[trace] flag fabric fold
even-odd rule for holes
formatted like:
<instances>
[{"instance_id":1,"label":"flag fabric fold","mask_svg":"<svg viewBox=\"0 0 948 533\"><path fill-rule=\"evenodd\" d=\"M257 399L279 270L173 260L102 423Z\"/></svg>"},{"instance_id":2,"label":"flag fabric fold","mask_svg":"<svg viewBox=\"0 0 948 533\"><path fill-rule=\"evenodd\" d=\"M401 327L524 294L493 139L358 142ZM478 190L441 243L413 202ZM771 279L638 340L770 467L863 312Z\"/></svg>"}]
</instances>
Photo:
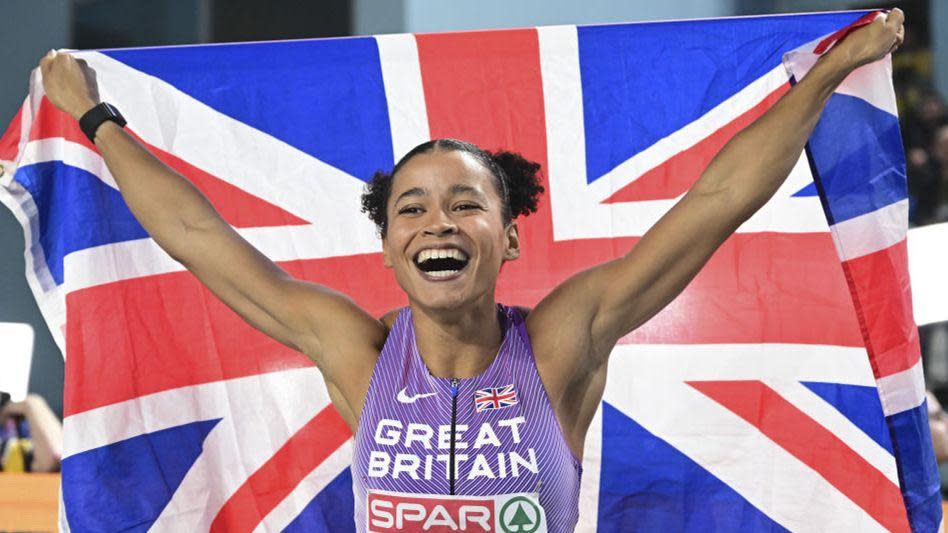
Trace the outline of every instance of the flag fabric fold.
<instances>
[{"instance_id":1,"label":"flag fabric fold","mask_svg":"<svg viewBox=\"0 0 948 533\"><path fill-rule=\"evenodd\" d=\"M721 146L785 94L852 25L870 21L874 12L835 13L597 26L560 26L509 30L76 52L96 70L102 97L122 110L131 132L160 159L194 183L241 235L292 275L342 290L376 316L407 303L381 259L374 226L360 211L359 194L374 170L387 170L414 145L433 138L459 137L489 149L511 149L542 165L547 193L537 213L519 222L524 254L504 267L496 292L503 303L531 306L575 271L624 255L695 180ZM800 160L773 199L729 238L679 298L614 348L603 403L589 430L585 450L578 530L745 531L936 531L941 522L938 480L928 427L917 331L913 322L906 253L907 205L905 170L888 58L855 71L831 98ZM68 531L179 530L353 531L349 433L309 359L252 330L155 244L130 213L97 149L44 95L37 72L23 106L0 139L0 198L24 227L27 279L66 361L62 528Z\"/></svg>"},{"instance_id":2,"label":"flag fabric fold","mask_svg":"<svg viewBox=\"0 0 948 533\"><path fill-rule=\"evenodd\" d=\"M881 61L861 68L846 80L831 97L807 145L808 159L852 297L891 437L909 523L915 531L936 531L941 523L940 483L931 442L919 337L912 313L912 300L907 257L908 207L907 181L891 69L890 56ZM836 34L789 53L784 60L791 77L802 79L818 56L834 45ZM872 12L853 25L867 23L879 15Z\"/></svg>"}]
</instances>

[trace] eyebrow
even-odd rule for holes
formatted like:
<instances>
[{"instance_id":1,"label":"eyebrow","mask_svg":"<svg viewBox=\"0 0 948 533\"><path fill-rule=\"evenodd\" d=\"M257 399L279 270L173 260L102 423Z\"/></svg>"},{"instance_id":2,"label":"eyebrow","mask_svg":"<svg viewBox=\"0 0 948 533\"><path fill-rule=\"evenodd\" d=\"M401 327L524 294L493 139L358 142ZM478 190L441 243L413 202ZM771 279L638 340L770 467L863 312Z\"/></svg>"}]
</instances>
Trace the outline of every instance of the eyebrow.
<instances>
[{"instance_id":1,"label":"eyebrow","mask_svg":"<svg viewBox=\"0 0 948 533\"><path fill-rule=\"evenodd\" d=\"M395 204L396 204L404 198L408 197L417 196L422 196L427 195L427 190L423 188L418 187L414 187L400 194L396 199Z\"/></svg>"},{"instance_id":2,"label":"eyebrow","mask_svg":"<svg viewBox=\"0 0 948 533\"><path fill-rule=\"evenodd\" d=\"M482 201L486 201L486 198L482 191L474 187L467 185L458 184L451 187L450 192L452 196L463 194L472 194ZM396 204L404 198L409 197L413 197L424 196L428 194L428 190L420 187L414 187L403 192L396 198L395 203Z\"/></svg>"},{"instance_id":3,"label":"eyebrow","mask_svg":"<svg viewBox=\"0 0 948 533\"><path fill-rule=\"evenodd\" d=\"M475 196L482 201L486 201L486 198L482 191L474 187L458 184L453 186L450 191L452 196L462 194L471 194Z\"/></svg>"}]
</instances>

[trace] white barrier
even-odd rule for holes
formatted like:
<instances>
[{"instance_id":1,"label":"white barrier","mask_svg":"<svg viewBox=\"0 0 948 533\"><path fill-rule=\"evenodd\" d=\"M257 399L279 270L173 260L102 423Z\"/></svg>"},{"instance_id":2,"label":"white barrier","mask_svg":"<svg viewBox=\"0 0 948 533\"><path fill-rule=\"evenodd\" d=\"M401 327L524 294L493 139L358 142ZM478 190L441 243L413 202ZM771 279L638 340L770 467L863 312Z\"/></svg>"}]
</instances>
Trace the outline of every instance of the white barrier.
<instances>
[{"instance_id":1,"label":"white barrier","mask_svg":"<svg viewBox=\"0 0 948 533\"><path fill-rule=\"evenodd\" d=\"M948 321L948 223L944 223L910 229L908 233L908 245L909 267L912 285L913 308L915 321L919 325Z\"/></svg>"}]
</instances>

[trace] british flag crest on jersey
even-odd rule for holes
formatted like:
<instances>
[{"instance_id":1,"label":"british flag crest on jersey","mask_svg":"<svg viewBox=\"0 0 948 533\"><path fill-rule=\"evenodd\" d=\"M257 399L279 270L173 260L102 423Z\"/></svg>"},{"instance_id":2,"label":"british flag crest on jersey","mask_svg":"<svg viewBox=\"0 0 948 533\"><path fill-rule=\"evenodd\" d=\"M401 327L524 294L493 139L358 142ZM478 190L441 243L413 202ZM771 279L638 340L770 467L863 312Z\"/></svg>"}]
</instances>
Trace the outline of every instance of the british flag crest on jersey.
<instances>
[{"instance_id":1,"label":"british flag crest on jersey","mask_svg":"<svg viewBox=\"0 0 948 533\"><path fill-rule=\"evenodd\" d=\"M441 137L463 138L489 149L512 149L543 165L547 194L536 214L520 222L523 256L503 268L496 293L503 303L532 306L573 272L621 256L684 193L723 144L784 94L849 25L874 14L839 13L598 26L560 26L511 30L76 52L96 70L102 96L128 118L128 129L156 155L198 186L241 235L292 274L345 292L377 316L406 302L382 261L379 241L358 200L365 181L420 142ZM918 341L912 316L905 250L907 192L889 58L854 72L831 98L804 155L773 199L730 238L679 298L614 348L604 398L585 442L579 531L935 531L942 522L937 474L929 438ZM330 403L319 373L307 359L248 327L158 247L131 215L100 155L71 120L51 106L35 73L29 96L0 141L0 197L25 228L28 282L66 359L62 527L66 531L352 531L351 434Z\"/></svg>"},{"instance_id":2,"label":"british flag crest on jersey","mask_svg":"<svg viewBox=\"0 0 948 533\"><path fill-rule=\"evenodd\" d=\"M513 384L500 387L491 387L475 391L475 406L478 413L487 410L499 409L517 404L518 403L516 390Z\"/></svg>"}]
</instances>

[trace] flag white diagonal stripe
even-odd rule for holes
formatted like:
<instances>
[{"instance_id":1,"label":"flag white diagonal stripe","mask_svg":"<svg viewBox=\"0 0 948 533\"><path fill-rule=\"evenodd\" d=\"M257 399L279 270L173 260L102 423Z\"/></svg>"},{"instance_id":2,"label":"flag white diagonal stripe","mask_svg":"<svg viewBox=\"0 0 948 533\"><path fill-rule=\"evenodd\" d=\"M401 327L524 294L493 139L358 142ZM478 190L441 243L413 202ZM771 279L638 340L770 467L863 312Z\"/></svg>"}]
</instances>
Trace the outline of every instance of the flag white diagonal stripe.
<instances>
[{"instance_id":1,"label":"flag white diagonal stripe","mask_svg":"<svg viewBox=\"0 0 948 533\"><path fill-rule=\"evenodd\" d=\"M765 98L787 82L789 78L783 66L779 65L713 108L697 120L688 124L623 162L599 179L589 185L594 194L603 200L637 179L643 174L678 153L692 147L697 141L705 138L755 106Z\"/></svg>"},{"instance_id":2,"label":"flag white diagonal stripe","mask_svg":"<svg viewBox=\"0 0 948 533\"><path fill-rule=\"evenodd\" d=\"M255 533L274 532L283 531L306 507L313 499L321 491L351 464L353 449L353 440L349 439L305 477L294 490L269 513L254 530Z\"/></svg>"}]
</instances>

